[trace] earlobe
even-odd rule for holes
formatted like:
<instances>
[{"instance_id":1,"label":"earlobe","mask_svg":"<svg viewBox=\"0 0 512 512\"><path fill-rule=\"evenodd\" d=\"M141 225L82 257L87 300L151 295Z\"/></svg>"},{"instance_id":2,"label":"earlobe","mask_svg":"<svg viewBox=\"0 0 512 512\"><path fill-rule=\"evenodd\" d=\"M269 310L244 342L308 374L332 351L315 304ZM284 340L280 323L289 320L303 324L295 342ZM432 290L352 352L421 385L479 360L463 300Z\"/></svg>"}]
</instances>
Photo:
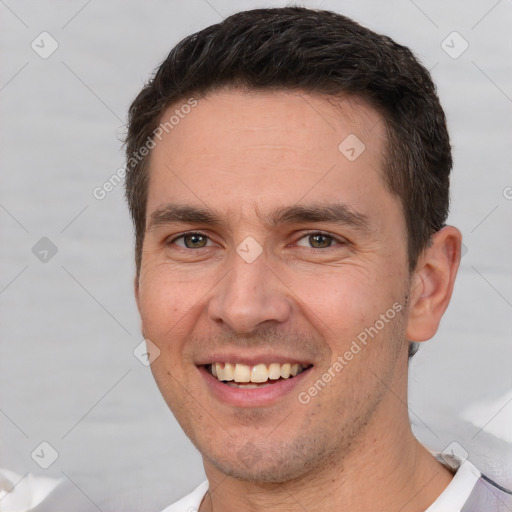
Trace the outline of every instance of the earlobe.
<instances>
[{"instance_id":1,"label":"earlobe","mask_svg":"<svg viewBox=\"0 0 512 512\"><path fill-rule=\"evenodd\" d=\"M408 320L407 337L410 341L426 341L434 336L438 328L441 319L449 303L452 293L455 279L460 261L462 236L459 230L451 226L446 226L432 236L432 242L420 256L411 282L409 316Z\"/></svg>"}]
</instances>

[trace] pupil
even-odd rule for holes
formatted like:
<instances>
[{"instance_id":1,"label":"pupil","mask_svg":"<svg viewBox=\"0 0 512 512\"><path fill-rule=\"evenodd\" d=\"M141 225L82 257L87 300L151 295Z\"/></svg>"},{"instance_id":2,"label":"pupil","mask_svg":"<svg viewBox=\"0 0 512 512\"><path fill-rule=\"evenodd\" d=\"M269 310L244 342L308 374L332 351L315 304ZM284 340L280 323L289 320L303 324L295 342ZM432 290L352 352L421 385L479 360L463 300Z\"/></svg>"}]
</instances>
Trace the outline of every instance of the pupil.
<instances>
[{"instance_id":1,"label":"pupil","mask_svg":"<svg viewBox=\"0 0 512 512\"><path fill-rule=\"evenodd\" d=\"M188 235L185 239L185 245L189 248L199 247L203 247L204 245L205 239L206 238L201 235L195 234L191 235Z\"/></svg>"},{"instance_id":2,"label":"pupil","mask_svg":"<svg viewBox=\"0 0 512 512\"><path fill-rule=\"evenodd\" d=\"M324 235L311 235L310 238L310 243L315 247L329 247L330 245L330 238Z\"/></svg>"}]
</instances>

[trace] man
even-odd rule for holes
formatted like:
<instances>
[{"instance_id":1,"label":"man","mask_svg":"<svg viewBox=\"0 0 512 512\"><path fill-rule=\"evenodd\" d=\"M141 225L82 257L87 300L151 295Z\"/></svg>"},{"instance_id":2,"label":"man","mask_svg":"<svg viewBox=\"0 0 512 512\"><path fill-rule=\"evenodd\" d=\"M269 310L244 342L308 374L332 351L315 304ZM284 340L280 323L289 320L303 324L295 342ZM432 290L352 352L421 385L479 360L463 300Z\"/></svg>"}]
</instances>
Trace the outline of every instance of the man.
<instances>
[{"instance_id":1,"label":"man","mask_svg":"<svg viewBox=\"0 0 512 512\"><path fill-rule=\"evenodd\" d=\"M338 14L293 7L242 12L183 40L175 47L130 107L126 192L137 235L135 293L155 381L182 428L201 453L208 481L165 511L305 510L430 512L504 510L511 498L481 475L471 462L435 456L415 439L410 427L407 405L407 364L417 344L433 337L449 301L460 259L461 233L446 224L451 154L445 119L429 74L408 50Z\"/></svg>"}]
</instances>

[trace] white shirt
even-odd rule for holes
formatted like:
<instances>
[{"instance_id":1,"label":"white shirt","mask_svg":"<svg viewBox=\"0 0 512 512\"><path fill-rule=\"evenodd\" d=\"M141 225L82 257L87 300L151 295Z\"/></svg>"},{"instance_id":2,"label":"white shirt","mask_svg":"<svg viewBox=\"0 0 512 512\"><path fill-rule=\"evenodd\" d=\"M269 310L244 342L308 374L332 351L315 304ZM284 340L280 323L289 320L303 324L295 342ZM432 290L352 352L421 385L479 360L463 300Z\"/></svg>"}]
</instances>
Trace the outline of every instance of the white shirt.
<instances>
[{"instance_id":1,"label":"white shirt","mask_svg":"<svg viewBox=\"0 0 512 512\"><path fill-rule=\"evenodd\" d=\"M482 474L466 459L459 467L456 472L450 483L446 488L431 506L427 508L425 512L460 512L467 501L477 482Z\"/></svg>"},{"instance_id":2,"label":"white shirt","mask_svg":"<svg viewBox=\"0 0 512 512\"><path fill-rule=\"evenodd\" d=\"M495 510L502 510L497 507L481 509L481 511L474 507L474 503L468 504L469 508L464 507L475 488L477 482L482 482L481 474L469 460L465 460L459 466L451 482L436 500L425 512L465 512L480 511L492 512ZM204 481L189 494L177 502L166 508L163 512L197 512L202 501L208 489L208 481ZM487 500L485 504L493 506Z\"/></svg>"}]
</instances>

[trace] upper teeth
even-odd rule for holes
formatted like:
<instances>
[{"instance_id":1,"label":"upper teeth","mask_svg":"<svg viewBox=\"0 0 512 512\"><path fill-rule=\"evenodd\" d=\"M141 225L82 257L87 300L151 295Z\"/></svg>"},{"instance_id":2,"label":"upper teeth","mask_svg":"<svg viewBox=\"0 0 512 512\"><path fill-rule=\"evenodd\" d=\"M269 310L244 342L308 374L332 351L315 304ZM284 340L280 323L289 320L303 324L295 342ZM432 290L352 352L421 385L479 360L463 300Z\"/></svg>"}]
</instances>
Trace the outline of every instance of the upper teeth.
<instances>
[{"instance_id":1,"label":"upper teeth","mask_svg":"<svg viewBox=\"0 0 512 512\"><path fill-rule=\"evenodd\" d=\"M277 363L272 363L268 365L262 364L258 364L251 367L247 365L238 363L213 363L211 366L211 374L221 381L233 381L241 383L246 383L250 382L257 383L262 383L268 380L276 380L280 378L287 378L295 376L306 367L299 364L295 364L287 363L283 364Z\"/></svg>"}]
</instances>

